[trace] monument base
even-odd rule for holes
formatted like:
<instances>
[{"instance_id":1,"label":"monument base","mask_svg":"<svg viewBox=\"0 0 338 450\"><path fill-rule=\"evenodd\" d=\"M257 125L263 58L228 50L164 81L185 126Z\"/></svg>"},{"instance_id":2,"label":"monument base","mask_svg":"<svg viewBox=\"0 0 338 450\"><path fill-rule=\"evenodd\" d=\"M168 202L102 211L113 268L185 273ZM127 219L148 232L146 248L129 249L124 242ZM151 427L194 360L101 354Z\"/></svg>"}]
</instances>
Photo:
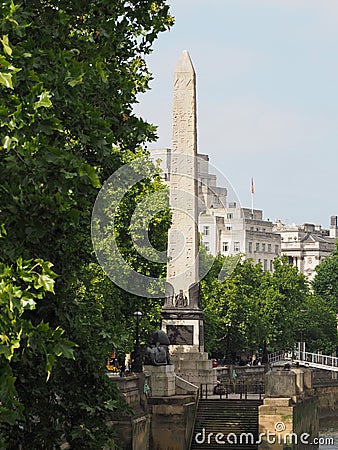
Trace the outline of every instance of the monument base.
<instances>
[{"instance_id":1,"label":"monument base","mask_svg":"<svg viewBox=\"0 0 338 450\"><path fill-rule=\"evenodd\" d=\"M211 392L217 381L217 371L212 366L212 361L208 360L208 355L204 350L204 335L203 312L199 309L181 309L163 308L161 328L168 336L170 343L169 349L171 361L174 365L176 374L199 388L201 384L208 384L208 391Z\"/></svg>"},{"instance_id":2,"label":"monument base","mask_svg":"<svg viewBox=\"0 0 338 450\"><path fill-rule=\"evenodd\" d=\"M212 365L212 361L208 359L208 354L205 352L192 352L181 351L176 347L171 354L171 360L175 367L175 373L179 376L188 381L199 388L201 384L208 385L208 392L211 393L217 381L217 372Z\"/></svg>"}]
</instances>

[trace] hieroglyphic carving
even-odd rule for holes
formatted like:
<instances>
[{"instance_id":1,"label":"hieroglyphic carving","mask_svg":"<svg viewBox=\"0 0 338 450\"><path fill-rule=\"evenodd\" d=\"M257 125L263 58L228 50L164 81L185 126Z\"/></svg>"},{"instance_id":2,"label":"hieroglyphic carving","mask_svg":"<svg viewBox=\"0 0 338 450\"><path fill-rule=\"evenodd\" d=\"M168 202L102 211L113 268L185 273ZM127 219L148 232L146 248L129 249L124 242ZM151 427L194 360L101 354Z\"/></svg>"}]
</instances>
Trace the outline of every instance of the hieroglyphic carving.
<instances>
[{"instance_id":1,"label":"hieroglyphic carving","mask_svg":"<svg viewBox=\"0 0 338 450\"><path fill-rule=\"evenodd\" d=\"M196 130L196 100L195 73L188 52L184 51L175 71L174 82L173 123L170 186L170 204L172 212L172 224L169 234L167 280L174 288L173 306L184 307L189 305L189 287L198 281L198 272L197 205L198 194L197 189L197 172L196 159L197 155Z\"/></svg>"}]
</instances>

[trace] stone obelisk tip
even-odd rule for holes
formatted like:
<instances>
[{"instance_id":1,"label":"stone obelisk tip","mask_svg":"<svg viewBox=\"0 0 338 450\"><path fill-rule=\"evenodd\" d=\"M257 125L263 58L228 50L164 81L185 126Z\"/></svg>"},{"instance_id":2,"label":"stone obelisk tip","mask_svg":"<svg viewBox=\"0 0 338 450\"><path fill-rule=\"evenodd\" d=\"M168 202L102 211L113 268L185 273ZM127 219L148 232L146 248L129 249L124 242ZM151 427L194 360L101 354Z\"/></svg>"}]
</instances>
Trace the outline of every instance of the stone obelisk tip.
<instances>
[{"instance_id":1,"label":"stone obelisk tip","mask_svg":"<svg viewBox=\"0 0 338 450\"><path fill-rule=\"evenodd\" d=\"M183 73L181 72L195 73L193 65L188 51L187 50L183 50L183 51L176 67L175 73L176 72Z\"/></svg>"}]
</instances>

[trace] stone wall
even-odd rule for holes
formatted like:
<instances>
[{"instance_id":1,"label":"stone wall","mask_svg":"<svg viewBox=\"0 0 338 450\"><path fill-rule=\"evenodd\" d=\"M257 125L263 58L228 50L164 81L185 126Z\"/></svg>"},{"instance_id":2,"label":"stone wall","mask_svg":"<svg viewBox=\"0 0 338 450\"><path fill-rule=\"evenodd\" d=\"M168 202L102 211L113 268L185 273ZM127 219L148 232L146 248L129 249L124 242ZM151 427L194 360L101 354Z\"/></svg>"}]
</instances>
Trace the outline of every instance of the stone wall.
<instances>
[{"instance_id":1,"label":"stone wall","mask_svg":"<svg viewBox=\"0 0 338 450\"><path fill-rule=\"evenodd\" d=\"M336 386L319 386L315 387L315 391L318 398L318 403L319 413L320 417L324 417L332 415L338 410L338 385Z\"/></svg>"},{"instance_id":2,"label":"stone wall","mask_svg":"<svg viewBox=\"0 0 338 450\"><path fill-rule=\"evenodd\" d=\"M190 442L193 431L196 409L196 395L177 395L172 397L152 398L149 399L150 410L152 415L150 442L150 450L186 450L190 448Z\"/></svg>"},{"instance_id":3,"label":"stone wall","mask_svg":"<svg viewBox=\"0 0 338 450\"><path fill-rule=\"evenodd\" d=\"M117 384L119 388L121 396L132 409L132 415L113 419L111 425L117 436L117 440L119 445L122 450L149 450L151 420L151 416L148 412L147 398L144 392L144 382L149 383L149 377L143 373L140 374L122 378L115 376L110 376L111 380Z\"/></svg>"},{"instance_id":4,"label":"stone wall","mask_svg":"<svg viewBox=\"0 0 338 450\"><path fill-rule=\"evenodd\" d=\"M149 415L144 415L134 418L128 418L122 419L118 421L113 421L111 424L116 434L119 447L122 450L150 450L149 443L150 438L151 416Z\"/></svg>"},{"instance_id":5,"label":"stone wall","mask_svg":"<svg viewBox=\"0 0 338 450\"><path fill-rule=\"evenodd\" d=\"M259 446L260 449L272 450L297 449L301 450L307 448L314 438L318 438L319 428L318 399L312 386L312 371L308 369L303 369L298 368L289 370L273 370L268 372L265 376L265 396L263 404L259 408L259 431L262 437L262 442ZM312 444L311 448L315 449L319 447Z\"/></svg>"},{"instance_id":6,"label":"stone wall","mask_svg":"<svg viewBox=\"0 0 338 450\"><path fill-rule=\"evenodd\" d=\"M190 448L190 442L193 430L197 404L198 390L196 386L175 375L173 366L169 364L164 366L145 366L145 371L134 376L122 378L111 376L112 381L117 383L122 397L132 409L134 415L112 420L111 425L118 437L118 443L122 450L186 450ZM144 385L145 381L150 389L150 398L144 394Z\"/></svg>"},{"instance_id":7,"label":"stone wall","mask_svg":"<svg viewBox=\"0 0 338 450\"><path fill-rule=\"evenodd\" d=\"M236 382L244 382L250 384L263 383L265 374L268 368L264 366L239 366L231 365L224 367L218 367L215 369L217 374L217 378L221 380L223 383L228 384L233 381L233 370L236 374Z\"/></svg>"}]
</instances>

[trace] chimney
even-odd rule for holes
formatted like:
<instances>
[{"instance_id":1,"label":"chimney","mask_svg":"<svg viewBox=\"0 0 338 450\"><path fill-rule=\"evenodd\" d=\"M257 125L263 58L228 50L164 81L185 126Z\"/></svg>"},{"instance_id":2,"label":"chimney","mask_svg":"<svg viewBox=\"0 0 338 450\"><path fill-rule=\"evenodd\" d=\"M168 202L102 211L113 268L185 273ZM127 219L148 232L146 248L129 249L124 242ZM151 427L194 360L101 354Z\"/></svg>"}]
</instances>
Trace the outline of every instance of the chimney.
<instances>
[{"instance_id":1,"label":"chimney","mask_svg":"<svg viewBox=\"0 0 338 450\"><path fill-rule=\"evenodd\" d=\"M337 216L331 216L330 221L330 237L336 239L338 236L337 218Z\"/></svg>"}]
</instances>

